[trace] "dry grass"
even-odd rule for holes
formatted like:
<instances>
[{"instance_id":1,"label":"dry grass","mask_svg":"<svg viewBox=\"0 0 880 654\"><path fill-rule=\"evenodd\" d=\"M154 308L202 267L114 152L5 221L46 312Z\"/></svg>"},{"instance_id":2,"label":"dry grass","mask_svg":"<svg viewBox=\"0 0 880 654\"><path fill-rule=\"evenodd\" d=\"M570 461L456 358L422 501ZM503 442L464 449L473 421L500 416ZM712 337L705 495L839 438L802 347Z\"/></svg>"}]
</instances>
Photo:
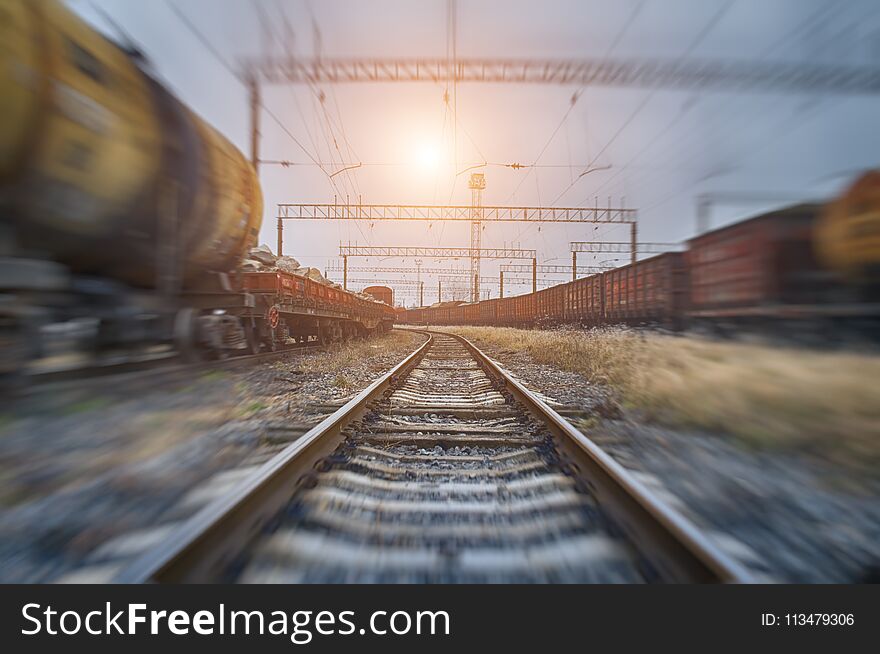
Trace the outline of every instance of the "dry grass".
<instances>
[{"instance_id":1,"label":"dry grass","mask_svg":"<svg viewBox=\"0 0 880 654\"><path fill-rule=\"evenodd\" d=\"M490 344L508 351L527 353L533 361L582 374L587 380L614 388L624 405L637 408L651 419L669 425L700 428L734 434L750 444L806 449L837 458L856 459L875 466L880 460L880 357L851 353L827 352L647 334L620 329L585 331L533 331L502 328L459 328L452 329L477 343Z\"/></svg>"},{"instance_id":2,"label":"dry grass","mask_svg":"<svg viewBox=\"0 0 880 654\"><path fill-rule=\"evenodd\" d=\"M362 365L364 361L374 357L387 355L399 350L408 348L415 349L425 338L420 335L397 330L372 338L354 340L344 344L337 344L331 350L304 357L301 361L297 361L297 367L304 372L320 373L344 370ZM346 384L337 383L338 387Z\"/></svg>"}]
</instances>

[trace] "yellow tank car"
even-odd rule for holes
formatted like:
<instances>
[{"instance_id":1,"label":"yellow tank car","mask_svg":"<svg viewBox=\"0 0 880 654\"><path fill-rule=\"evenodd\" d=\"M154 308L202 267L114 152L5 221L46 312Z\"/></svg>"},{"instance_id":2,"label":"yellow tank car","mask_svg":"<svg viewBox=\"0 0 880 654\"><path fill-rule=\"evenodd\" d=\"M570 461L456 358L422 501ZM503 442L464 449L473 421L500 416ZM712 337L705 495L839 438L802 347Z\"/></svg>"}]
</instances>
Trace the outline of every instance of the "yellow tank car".
<instances>
[{"instance_id":1,"label":"yellow tank car","mask_svg":"<svg viewBox=\"0 0 880 654\"><path fill-rule=\"evenodd\" d=\"M181 282L192 285L204 272L232 270L250 245L255 244L262 217L262 197L253 167L231 143L191 112L142 68L142 58L100 35L56 0L0 0L0 229L15 253L51 258L77 272L104 277L141 287L155 288L168 270L175 270Z\"/></svg>"},{"instance_id":2,"label":"yellow tank car","mask_svg":"<svg viewBox=\"0 0 880 654\"><path fill-rule=\"evenodd\" d=\"M189 217L189 225L207 225L207 231L199 238L193 242L189 262L195 270L235 266L245 252L256 245L262 217L262 197L257 178L251 165L233 145L209 125L192 115L192 119L197 128L202 150L202 174L199 180L195 202L194 215Z\"/></svg>"},{"instance_id":3,"label":"yellow tank car","mask_svg":"<svg viewBox=\"0 0 880 654\"><path fill-rule=\"evenodd\" d=\"M874 170L864 174L841 196L829 204L818 224L815 234L815 249L825 266L837 272L849 281L872 286L880 283L880 171Z\"/></svg>"},{"instance_id":4,"label":"yellow tank car","mask_svg":"<svg viewBox=\"0 0 880 654\"><path fill-rule=\"evenodd\" d=\"M0 0L0 57L3 65L0 80L0 164L5 206L26 224L27 233L40 233L49 238L55 233L92 239L113 233L119 216L132 209L147 192L160 168L161 138L149 84L127 55L53 0ZM75 249L79 243L61 240L52 248Z\"/></svg>"}]
</instances>

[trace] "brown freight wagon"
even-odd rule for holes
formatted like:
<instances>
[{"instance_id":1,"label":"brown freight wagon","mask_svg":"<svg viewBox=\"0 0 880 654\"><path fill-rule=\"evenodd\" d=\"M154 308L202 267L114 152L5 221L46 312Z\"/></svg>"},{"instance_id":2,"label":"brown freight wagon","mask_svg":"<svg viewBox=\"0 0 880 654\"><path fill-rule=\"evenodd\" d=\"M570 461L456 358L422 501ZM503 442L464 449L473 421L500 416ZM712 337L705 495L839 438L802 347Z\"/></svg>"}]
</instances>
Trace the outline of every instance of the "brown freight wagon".
<instances>
[{"instance_id":1,"label":"brown freight wagon","mask_svg":"<svg viewBox=\"0 0 880 654\"><path fill-rule=\"evenodd\" d=\"M522 326L529 326L535 321L535 293L530 293L512 298L513 304L513 317L512 324Z\"/></svg>"},{"instance_id":2,"label":"brown freight wagon","mask_svg":"<svg viewBox=\"0 0 880 654\"><path fill-rule=\"evenodd\" d=\"M599 325L604 322L604 282L603 275L598 274L579 279L567 284L564 300L564 321L571 324L577 324L590 327Z\"/></svg>"},{"instance_id":3,"label":"brown freight wagon","mask_svg":"<svg viewBox=\"0 0 880 654\"><path fill-rule=\"evenodd\" d=\"M456 320L455 324L470 325L478 324L479 319L479 303L468 303L460 305L459 310L456 315Z\"/></svg>"},{"instance_id":4,"label":"brown freight wagon","mask_svg":"<svg viewBox=\"0 0 880 654\"><path fill-rule=\"evenodd\" d=\"M393 291L390 287L384 286L371 286L364 288L363 293L367 294L380 301L390 306L394 305L393 296Z\"/></svg>"},{"instance_id":5,"label":"brown freight wagon","mask_svg":"<svg viewBox=\"0 0 880 654\"><path fill-rule=\"evenodd\" d=\"M494 325L498 320L498 311L499 303L504 301L496 298L480 302L479 305L479 317L478 322L482 325Z\"/></svg>"},{"instance_id":6,"label":"brown freight wagon","mask_svg":"<svg viewBox=\"0 0 880 654\"><path fill-rule=\"evenodd\" d=\"M535 318L538 323L543 324L553 324L562 322L564 314L564 303L565 285L559 285L543 289L534 294L535 302Z\"/></svg>"},{"instance_id":7,"label":"brown freight wagon","mask_svg":"<svg viewBox=\"0 0 880 654\"><path fill-rule=\"evenodd\" d=\"M802 204L766 214L721 228L690 240L688 256L690 275L690 318L692 322L718 326L728 323L732 326L790 318L799 319L831 315L845 315L855 299L834 273L823 268L818 262L814 252L814 227L823 206L818 204Z\"/></svg>"},{"instance_id":8,"label":"brown freight wagon","mask_svg":"<svg viewBox=\"0 0 880 654\"><path fill-rule=\"evenodd\" d=\"M686 307L688 291L688 277L684 253L666 253L603 273L605 322L609 324L646 325L658 325L673 329L681 328Z\"/></svg>"},{"instance_id":9,"label":"brown freight wagon","mask_svg":"<svg viewBox=\"0 0 880 654\"><path fill-rule=\"evenodd\" d=\"M508 297L506 298L501 298L497 300L496 317L496 324L503 325L511 325L514 321L514 297Z\"/></svg>"}]
</instances>

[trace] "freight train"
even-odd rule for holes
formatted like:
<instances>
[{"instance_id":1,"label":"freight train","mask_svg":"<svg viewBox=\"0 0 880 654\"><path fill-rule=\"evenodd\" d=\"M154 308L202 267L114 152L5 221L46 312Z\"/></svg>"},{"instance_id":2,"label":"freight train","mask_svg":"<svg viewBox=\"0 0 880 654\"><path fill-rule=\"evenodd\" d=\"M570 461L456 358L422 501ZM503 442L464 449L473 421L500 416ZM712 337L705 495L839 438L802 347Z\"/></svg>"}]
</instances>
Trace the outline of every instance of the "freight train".
<instances>
[{"instance_id":1,"label":"freight train","mask_svg":"<svg viewBox=\"0 0 880 654\"><path fill-rule=\"evenodd\" d=\"M586 327L624 325L727 334L748 332L777 333L812 339L880 337L880 172L866 172L844 195L827 205L805 204L774 211L697 236L689 241L685 251L665 253L635 263L529 294L474 303L446 303L398 312L399 324L535 326L574 325Z\"/></svg>"},{"instance_id":2,"label":"freight train","mask_svg":"<svg viewBox=\"0 0 880 654\"><path fill-rule=\"evenodd\" d=\"M189 357L272 348L303 338L330 340L365 331L388 328L393 321L393 309L315 281L283 272L239 273L238 266L246 252L256 243L263 212L261 189L254 169L235 146L186 107L151 74L142 54L107 40L56 0L0 0L0 355L0 372L14 370L43 354L47 334L74 330L97 352L150 344L170 344Z\"/></svg>"}]
</instances>

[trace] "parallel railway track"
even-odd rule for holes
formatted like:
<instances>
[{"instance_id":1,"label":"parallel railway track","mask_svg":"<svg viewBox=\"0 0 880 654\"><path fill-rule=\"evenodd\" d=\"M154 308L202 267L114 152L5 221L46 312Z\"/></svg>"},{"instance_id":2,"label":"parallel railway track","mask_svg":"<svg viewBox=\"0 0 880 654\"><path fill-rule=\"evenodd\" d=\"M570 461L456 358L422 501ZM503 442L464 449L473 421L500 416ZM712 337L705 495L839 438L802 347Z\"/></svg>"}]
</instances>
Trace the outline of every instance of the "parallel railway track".
<instances>
[{"instance_id":1,"label":"parallel railway track","mask_svg":"<svg viewBox=\"0 0 880 654\"><path fill-rule=\"evenodd\" d=\"M748 580L748 573L714 546L692 524L660 502L601 450L465 339L435 332L417 351L327 419L296 440L247 479L179 527L125 568L116 578L123 582L657 582L736 582Z\"/></svg>"},{"instance_id":2,"label":"parallel railway track","mask_svg":"<svg viewBox=\"0 0 880 654\"><path fill-rule=\"evenodd\" d=\"M130 391L134 386L147 388L161 381L214 370L231 370L291 356L299 356L306 352L328 349L325 345L310 344L273 351L189 363L172 354L138 357L111 362L103 362L99 365L67 367L43 370L22 375L13 391L18 395L53 393L69 388L80 389L114 385L124 382Z\"/></svg>"}]
</instances>

